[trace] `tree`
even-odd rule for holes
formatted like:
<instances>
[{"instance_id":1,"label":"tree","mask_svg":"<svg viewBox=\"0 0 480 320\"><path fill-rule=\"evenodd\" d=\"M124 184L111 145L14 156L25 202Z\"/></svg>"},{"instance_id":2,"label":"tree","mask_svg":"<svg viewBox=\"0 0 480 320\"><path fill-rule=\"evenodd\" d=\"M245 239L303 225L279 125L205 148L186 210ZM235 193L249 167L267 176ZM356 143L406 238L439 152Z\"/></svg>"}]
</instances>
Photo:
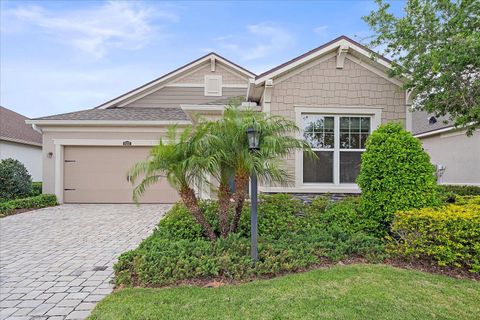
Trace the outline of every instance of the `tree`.
<instances>
[{"instance_id":1,"label":"tree","mask_svg":"<svg viewBox=\"0 0 480 320\"><path fill-rule=\"evenodd\" d=\"M449 115L457 127L466 127L468 136L480 127L480 0L407 0L404 17L397 17L389 12L390 5L382 0L376 0L378 8L367 16L363 17L375 33L369 45L373 47L384 46L383 54L393 58L391 76L401 77L405 80L403 88L413 92L413 108L424 110L439 116Z\"/></svg>"},{"instance_id":2,"label":"tree","mask_svg":"<svg viewBox=\"0 0 480 320\"><path fill-rule=\"evenodd\" d=\"M173 126L169 128L167 139L161 139L159 143L151 149L149 157L144 161L138 163L133 166L128 173L133 185L141 177L141 181L135 187L133 193L133 200L138 203L138 197L143 194L148 187L164 177L177 190L184 204L196 220L202 227L205 234L211 241L216 241L216 236L212 227L205 217L199 205L199 202L193 187L201 185L205 178L204 173L211 170L215 165L213 158L199 156L198 143L199 136L195 132L193 127L186 127L181 134L177 134L177 127Z\"/></svg>"},{"instance_id":3,"label":"tree","mask_svg":"<svg viewBox=\"0 0 480 320\"><path fill-rule=\"evenodd\" d=\"M236 232L246 198L248 194L248 186L250 175L254 172L261 183L272 183L287 184L290 180L289 174L284 168L283 158L295 150L300 149L310 150L308 144L294 136L298 129L294 122L278 116L270 116L262 112L239 108L238 104L233 101L226 109L221 119L217 121L204 123L201 131L204 138L205 146L201 149L206 152L208 156L216 159L217 168L211 174L219 181L218 193L220 230L222 237L226 237L229 232ZM260 146L259 150L249 151L246 130L252 126L261 133ZM234 176L235 193L231 193L228 179ZM234 201L233 208L233 216L229 219L230 200L232 196Z\"/></svg>"},{"instance_id":4,"label":"tree","mask_svg":"<svg viewBox=\"0 0 480 320\"><path fill-rule=\"evenodd\" d=\"M365 151L362 155L361 169L356 181L362 191L361 198L361 210L365 218L365 223L371 232L381 235L388 231L396 211L433 206L440 203L438 195L434 167L430 162L430 157L423 149L420 141L410 133L403 129L400 124L390 123L381 126L368 138Z\"/></svg>"}]
</instances>

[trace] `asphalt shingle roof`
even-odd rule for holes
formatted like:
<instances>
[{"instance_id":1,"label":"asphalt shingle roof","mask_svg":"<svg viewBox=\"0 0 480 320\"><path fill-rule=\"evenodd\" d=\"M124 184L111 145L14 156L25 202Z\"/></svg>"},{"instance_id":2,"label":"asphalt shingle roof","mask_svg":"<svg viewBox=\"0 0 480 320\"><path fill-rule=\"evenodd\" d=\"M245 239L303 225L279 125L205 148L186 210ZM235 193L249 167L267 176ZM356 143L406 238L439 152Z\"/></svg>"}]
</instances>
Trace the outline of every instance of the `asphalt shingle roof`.
<instances>
[{"instance_id":1,"label":"asphalt shingle roof","mask_svg":"<svg viewBox=\"0 0 480 320\"><path fill-rule=\"evenodd\" d=\"M433 115L423 111L414 111L412 117L412 128L413 134L419 134L433 131L453 126L453 123L448 116L436 117L437 121L436 123L432 124L429 123L429 119Z\"/></svg>"},{"instance_id":2,"label":"asphalt shingle roof","mask_svg":"<svg viewBox=\"0 0 480 320\"><path fill-rule=\"evenodd\" d=\"M26 144L35 145L41 146L42 142L42 135L31 127L31 125L24 123L28 118L24 116L6 108L0 106L0 140L12 141Z\"/></svg>"},{"instance_id":3,"label":"asphalt shingle roof","mask_svg":"<svg viewBox=\"0 0 480 320\"><path fill-rule=\"evenodd\" d=\"M43 117L33 119L36 120L102 120L125 121L160 121L165 120L169 121L182 120L190 120L181 108L109 108L107 109L91 109Z\"/></svg>"}]
</instances>

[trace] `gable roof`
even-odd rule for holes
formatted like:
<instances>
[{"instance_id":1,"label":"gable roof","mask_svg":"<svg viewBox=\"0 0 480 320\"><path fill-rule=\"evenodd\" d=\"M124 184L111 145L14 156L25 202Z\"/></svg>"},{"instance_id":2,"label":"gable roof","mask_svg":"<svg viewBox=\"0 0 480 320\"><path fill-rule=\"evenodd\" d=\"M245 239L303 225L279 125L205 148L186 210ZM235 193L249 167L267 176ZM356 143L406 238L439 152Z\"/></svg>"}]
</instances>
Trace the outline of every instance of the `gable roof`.
<instances>
[{"instance_id":1,"label":"gable roof","mask_svg":"<svg viewBox=\"0 0 480 320\"><path fill-rule=\"evenodd\" d=\"M219 55L214 52L211 52L191 62L168 73L145 84L130 91L104 103L96 107L102 109L111 107L128 98L144 91L150 88L163 82L165 82L173 77L192 69L197 66L208 61L213 58L223 63L224 64L250 78L255 78L256 75L252 72L242 67Z\"/></svg>"},{"instance_id":2,"label":"gable roof","mask_svg":"<svg viewBox=\"0 0 480 320\"><path fill-rule=\"evenodd\" d=\"M15 142L24 144L38 146L42 146L42 135L34 129L24 121L30 119L9 109L0 106L0 140Z\"/></svg>"},{"instance_id":3,"label":"gable roof","mask_svg":"<svg viewBox=\"0 0 480 320\"><path fill-rule=\"evenodd\" d=\"M371 63L383 68L390 68L392 61L382 56L378 55L378 58L374 60L371 59L372 54L376 54L374 51L352 39L343 35L307 52L258 75L255 80L255 84L258 85L264 83L267 79L275 77L290 71L299 66L307 63L318 57L337 50L340 46L345 45L359 55L371 61Z\"/></svg>"}]
</instances>

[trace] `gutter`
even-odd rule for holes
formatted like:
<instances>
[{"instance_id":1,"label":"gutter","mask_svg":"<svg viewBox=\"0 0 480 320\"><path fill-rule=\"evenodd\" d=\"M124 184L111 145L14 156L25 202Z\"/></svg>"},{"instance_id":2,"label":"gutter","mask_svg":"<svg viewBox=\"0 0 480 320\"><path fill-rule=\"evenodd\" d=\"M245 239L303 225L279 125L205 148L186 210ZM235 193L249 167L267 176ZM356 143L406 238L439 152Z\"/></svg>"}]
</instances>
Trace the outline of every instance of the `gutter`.
<instances>
[{"instance_id":1,"label":"gutter","mask_svg":"<svg viewBox=\"0 0 480 320\"><path fill-rule=\"evenodd\" d=\"M164 125L187 125L192 123L188 120L170 120L148 121L142 121L120 120L49 120L26 120L25 123L34 125L38 128L39 125L47 125L66 126L70 125L77 126L83 126L87 125L98 126L141 126Z\"/></svg>"}]
</instances>

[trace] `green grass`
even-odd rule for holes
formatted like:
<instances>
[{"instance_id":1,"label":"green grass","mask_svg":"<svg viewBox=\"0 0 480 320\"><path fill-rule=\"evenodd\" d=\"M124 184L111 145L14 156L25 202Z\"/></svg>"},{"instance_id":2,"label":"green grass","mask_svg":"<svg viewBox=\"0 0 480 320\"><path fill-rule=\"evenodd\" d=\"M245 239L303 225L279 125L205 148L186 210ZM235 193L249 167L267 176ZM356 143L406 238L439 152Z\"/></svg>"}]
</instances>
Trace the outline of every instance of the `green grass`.
<instances>
[{"instance_id":1,"label":"green grass","mask_svg":"<svg viewBox=\"0 0 480 320\"><path fill-rule=\"evenodd\" d=\"M349 265L285 276L269 280L261 280L239 285L230 285L217 288L205 288L186 286L159 289L139 288L124 289L110 295L100 302L89 319L274 319L480 319L480 283L472 280L460 280L448 277L407 270L381 265Z\"/></svg>"}]
</instances>

